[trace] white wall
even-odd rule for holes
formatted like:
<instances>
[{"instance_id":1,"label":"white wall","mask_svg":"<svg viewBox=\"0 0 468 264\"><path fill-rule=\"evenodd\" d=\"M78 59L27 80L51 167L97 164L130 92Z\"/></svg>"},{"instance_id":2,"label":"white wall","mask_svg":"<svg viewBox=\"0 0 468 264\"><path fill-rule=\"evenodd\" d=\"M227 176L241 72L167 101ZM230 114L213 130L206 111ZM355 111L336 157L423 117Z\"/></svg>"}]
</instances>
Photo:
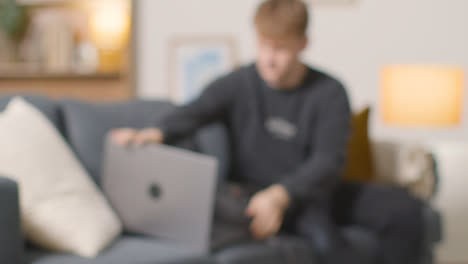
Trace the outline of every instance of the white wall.
<instances>
[{"instance_id":1,"label":"white wall","mask_svg":"<svg viewBox=\"0 0 468 264\"><path fill-rule=\"evenodd\" d=\"M373 138L383 139L418 140L425 141L451 139L468 140L468 106L464 111L465 115L463 124L457 128L435 130L423 129L415 130L386 127L381 122L378 115L379 79L379 69L386 63L439 63L460 65L468 71L468 0L357 0L358 4L351 7L316 7L313 13L313 24L310 30L311 46L303 55L307 62L325 69L338 76L346 83L355 109L359 109L366 105L373 105L375 110L371 126ZM252 17L259 0L138 0L140 5L138 11L138 95L147 98L167 97L167 57L168 39L172 36L203 34L231 34L238 40L239 50L239 59L244 63L252 61L255 54L254 36L251 26ZM451 248L446 248L442 255L451 256ZM465 100L468 104L468 90L465 94Z\"/></svg>"},{"instance_id":2,"label":"white wall","mask_svg":"<svg viewBox=\"0 0 468 264\"><path fill-rule=\"evenodd\" d=\"M253 59L254 53L253 33L250 24L250 18L253 14L255 5L259 0L242 0L238 1L226 0L199 0L195 1L185 0L140 0L137 20L139 24L137 45L138 59L138 94L143 97L167 97L168 78L167 74L168 58L168 42L171 38L181 36L195 36L230 35L234 36L238 43L238 54L240 62L247 62Z\"/></svg>"},{"instance_id":3,"label":"white wall","mask_svg":"<svg viewBox=\"0 0 468 264\"><path fill-rule=\"evenodd\" d=\"M308 59L338 74L348 85L352 100L356 107L368 104L376 106L379 96L379 71L382 65L389 63L441 63L462 65L468 71L468 17L465 13L468 9L468 0L362 0L360 5L353 9L324 9L316 10L316 22L311 33L315 42L307 54ZM377 113L373 114L372 131L375 138L396 138L410 140L429 140L436 137L440 139L455 138L468 139L468 106L465 110L464 124L456 129L427 130L423 129L415 130L389 128L382 124ZM468 104L468 92L465 97Z\"/></svg>"},{"instance_id":4,"label":"white wall","mask_svg":"<svg viewBox=\"0 0 468 264\"><path fill-rule=\"evenodd\" d=\"M468 71L468 16L464 15L468 9L468 0L358 0L358 4L351 7L316 7L313 13L313 25L310 30L311 45L304 55L306 61L323 68L339 76L347 85L354 106L357 110L368 104L376 106L378 99L378 81L379 69L386 63L440 63L461 65ZM138 19L138 94L142 97L154 98L167 96L168 79L167 72L167 57L168 41L172 36L195 35L232 34L238 41L240 61L246 63L253 60L255 53L254 37L251 25L252 17L259 0L199 0L195 1L183 0L139 0ZM456 128L433 130L422 129L416 130L400 129L383 126L379 118L377 106L375 110L371 127L374 138L394 138L407 140L440 138L468 139L468 107L465 108L464 124ZM468 91L465 98L468 103Z\"/></svg>"}]
</instances>

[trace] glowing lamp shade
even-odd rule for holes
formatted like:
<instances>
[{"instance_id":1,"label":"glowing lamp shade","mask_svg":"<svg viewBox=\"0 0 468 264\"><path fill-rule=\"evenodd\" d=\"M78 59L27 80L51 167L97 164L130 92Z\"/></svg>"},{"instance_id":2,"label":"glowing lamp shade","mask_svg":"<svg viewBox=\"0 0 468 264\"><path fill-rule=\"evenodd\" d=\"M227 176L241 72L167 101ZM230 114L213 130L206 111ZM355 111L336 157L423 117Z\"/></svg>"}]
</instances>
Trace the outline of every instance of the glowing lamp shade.
<instances>
[{"instance_id":1,"label":"glowing lamp shade","mask_svg":"<svg viewBox=\"0 0 468 264\"><path fill-rule=\"evenodd\" d=\"M128 4L126 1L118 0L108 1L110 0L100 0L95 3L95 9L90 19L90 27L93 38L99 47L103 49L121 49L125 44L128 37L130 25L130 18L128 8Z\"/></svg>"},{"instance_id":2,"label":"glowing lamp shade","mask_svg":"<svg viewBox=\"0 0 468 264\"><path fill-rule=\"evenodd\" d=\"M464 91L464 74L462 68L443 66L415 65L393 65L384 67L381 76L382 112L384 123L392 125L431 127L448 126L454 126L460 124L462 119L463 89Z\"/></svg>"},{"instance_id":3,"label":"glowing lamp shade","mask_svg":"<svg viewBox=\"0 0 468 264\"><path fill-rule=\"evenodd\" d=\"M125 0L95 0L93 3L93 12L90 18L90 32L93 40L99 51L99 70L103 72L114 72L120 69L124 60L124 51L127 45L131 22L130 21L129 2Z\"/></svg>"}]
</instances>

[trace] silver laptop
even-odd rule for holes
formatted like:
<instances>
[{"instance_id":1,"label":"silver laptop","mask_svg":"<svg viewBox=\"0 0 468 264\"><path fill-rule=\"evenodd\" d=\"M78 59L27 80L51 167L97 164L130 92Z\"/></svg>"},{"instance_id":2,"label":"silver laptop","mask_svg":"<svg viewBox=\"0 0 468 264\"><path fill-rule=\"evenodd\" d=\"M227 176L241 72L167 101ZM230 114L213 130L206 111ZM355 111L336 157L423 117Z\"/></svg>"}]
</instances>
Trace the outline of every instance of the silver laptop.
<instances>
[{"instance_id":1,"label":"silver laptop","mask_svg":"<svg viewBox=\"0 0 468 264\"><path fill-rule=\"evenodd\" d=\"M210 251L210 240L216 182L217 161L211 157L163 145L133 146L122 147L112 143L108 136L104 156L102 185L105 194L123 222L125 229L131 232L165 238L189 247L202 255Z\"/></svg>"}]
</instances>

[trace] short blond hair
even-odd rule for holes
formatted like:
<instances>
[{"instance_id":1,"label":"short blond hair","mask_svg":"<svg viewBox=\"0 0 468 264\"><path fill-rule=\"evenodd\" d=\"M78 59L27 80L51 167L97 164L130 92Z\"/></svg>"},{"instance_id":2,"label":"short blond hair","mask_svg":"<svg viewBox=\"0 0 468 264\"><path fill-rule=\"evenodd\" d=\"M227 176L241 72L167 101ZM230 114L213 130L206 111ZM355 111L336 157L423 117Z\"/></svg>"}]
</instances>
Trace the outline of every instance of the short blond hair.
<instances>
[{"instance_id":1,"label":"short blond hair","mask_svg":"<svg viewBox=\"0 0 468 264\"><path fill-rule=\"evenodd\" d=\"M254 23L258 33L267 37L275 39L281 39L291 37L301 37L306 36L306 33L309 21L309 16L306 4L300 0L265 0L259 7L255 16Z\"/></svg>"}]
</instances>

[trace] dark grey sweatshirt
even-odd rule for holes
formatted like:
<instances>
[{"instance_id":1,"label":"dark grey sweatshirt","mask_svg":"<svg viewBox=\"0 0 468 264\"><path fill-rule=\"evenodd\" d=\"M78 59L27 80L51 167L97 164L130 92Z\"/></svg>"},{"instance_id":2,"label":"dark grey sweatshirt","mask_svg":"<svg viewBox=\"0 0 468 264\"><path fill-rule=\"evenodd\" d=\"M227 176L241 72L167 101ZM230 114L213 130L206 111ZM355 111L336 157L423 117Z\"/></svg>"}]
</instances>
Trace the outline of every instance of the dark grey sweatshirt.
<instances>
[{"instance_id":1,"label":"dark grey sweatshirt","mask_svg":"<svg viewBox=\"0 0 468 264\"><path fill-rule=\"evenodd\" d=\"M282 184L289 192L293 200L304 201L319 193L328 192L338 181L342 173L350 129L350 109L346 91L339 81L310 67L303 83L293 90L281 91L270 87L260 76L253 63L219 79L207 87L199 98L185 106L179 107L162 122L161 128L168 143L195 132L198 128L214 122L223 122L228 129L231 146L231 179L240 182L263 188L276 184Z\"/></svg>"}]
</instances>

